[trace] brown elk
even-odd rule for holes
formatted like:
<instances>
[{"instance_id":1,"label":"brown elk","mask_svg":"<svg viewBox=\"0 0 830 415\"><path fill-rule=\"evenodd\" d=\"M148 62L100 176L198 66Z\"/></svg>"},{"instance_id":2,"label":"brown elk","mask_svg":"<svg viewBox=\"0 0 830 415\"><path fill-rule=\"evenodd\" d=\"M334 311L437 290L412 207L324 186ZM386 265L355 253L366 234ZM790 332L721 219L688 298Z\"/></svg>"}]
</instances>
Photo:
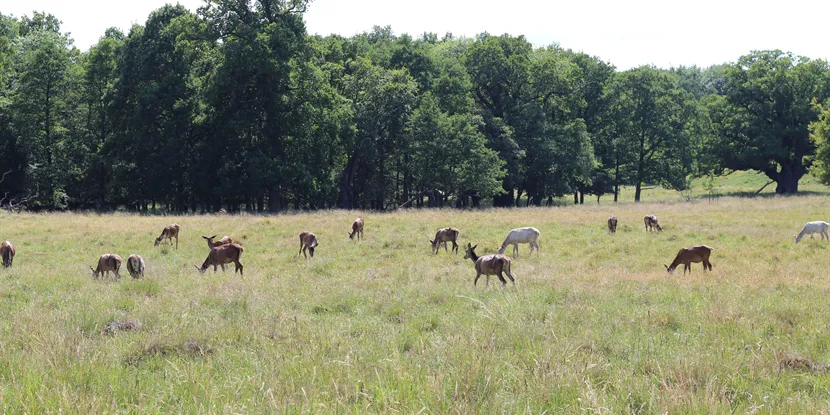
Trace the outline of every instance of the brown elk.
<instances>
[{"instance_id":1,"label":"brown elk","mask_svg":"<svg viewBox=\"0 0 830 415\"><path fill-rule=\"evenodd\" d=\"M459 230L453 227L447 228L439 229L436 234L434 240L430 240L431 246L434 254L437 254L441 245L445 248L445 253L447 250L447 242L452 242L452 252L458 254L458 249L457 238L459 234Z\"/></svg>"},{"instance_id":2,"label":"brown elk","mask_svg":"<svg viewBox=\"0 0 830 415\"><path fill-rule=\"evenodd\" d=\"M217 235L214 235L210 237L202 236L202 238L206 240L208 245L209 249L216 247L233 243L232 239L228 235L224 236L218 241L214 241Z\"/></svg>"},{"instance_id":3,"label":"brown elk","mask_svg":"<svg viewBox=\"0 0 830 415\"><path fill-rule=\"evenodd\" d=\"M691 268L690 263L697 263L702 262L704 267L704 272L707 268L710 272L712 269L712 265L709 261L709 258L713 249L705 245L700 245L689 248L685 248L680 250L671 265L664 265L666 268L669 274L672 274L678 265L682 263L684 266L684 276L687 270L691 273Z\"/></svg>"},{"instance_id":4,"label":"brown elk","mask_svg":"<svg viewBox=\"0 0 830 415\"><path fill-rule=\"evenodd\" d=\"M180 227L178 224L172 224L165 227L162 232L160 236L156 238L154 246L157 246L165 239L169 240L171 245L173 244L172 239L175 238L176 240L176 249L178 249L178 239Z\"/></svg>"},{"instance_id":5,"label":"brown elk","mask_svg":"<svg viewBox=\"0 0 830 415\"><path fill-rule=\"evenodd\" d=\"M464 258L473 260L477 274L474 281L474 287L482 274L486 275L486 285L489 286L489 279L491 275L497 275L503 286L507 284L502 274L506 273L515 287L515 281L511 271L511 259L507 256L499 254L490 254L479 257L474 251L477 246L472 246L468 242Z\"/></svg>"},{"instance_id":6,"label":"brown elk","mask_svg":"<svg viewBox=\"0 0 830 415\"><path fill-rule=\"evenodd\" d=\"M243 266L239 261L244 249L240 244L228 244L211 248L211 250L208 256L200 268L196 267L201 273L205 272L209 266L213 266L215 272L217 272L217 267L220 266L225 270L224 265L233 262L235 265L235 273L238 272L243 276Z\"/></svg>"},{"instance_id":7,"label":"brown elk","mask_svg":"<svg viewBox=\"0 0 830 415\"><path fill-rule=\"evenodd\" d=\"M315 248L320 245L316 236L312 233L308 231L304 231L299 235L300 243L300 250L298 253L298 257L301 252L305 258L309 257L305 254L307 249L313 259Z\"/></svg>"},{"instance_id":8,"label":"brown elk","mask_svg":"<svg viewBox=\"0 0 830 415\"><path fill-rule=\"evenodd\" d=\"M144 276L145 264L143 258L137 254L133 254L128 257L127 264L127 269L131 277L135 279L141 278Z\"/></svg>"},{"instance_id":9,"label":"brown elk","mask_svg":"<svg viewBox=\"0 0 830 415\"><path fill-rule=\"evenodd\" d=\"M658 232L662 231L662 227L661 227L658 222L658 218L654 215L650 214L644 217L644 221L645 227L647 231L651 231L655 228Z\"/></svg>"},{"instance_id":10,"label":"brown elk","mask_svg":"<svg viewBox=\"0 0 830 415\"><path fill-rule=\"evenodd\" d=\"M3 266L4 268L8 268L12 267L13 260L15 255L15 249L12 243L8 241L3 241L5 242L0 243L0 258L2 258Z\"/></svg>"},{"instance_id":11,"label":"brown elk","mask_svg":"<svg viewBox=\"0 0 830 415\"><path fill-rule=\"evenodd\" d=\"M616 231L617 226L618 222L617 217L612 215L608 219L607 223L608 227L610 233L615 233Z\"/></svg>"},{"instance_id":12,"label":"brown elk","mask_svg":"<svg viewBox=\"0 0 830 415\"><path fill-rule=\"evenodd\" d=\"M111 271L114 272L115 278L117 281L120 277L119 272L122 262L122 258L116 254L102 254L99 259L98 264L96 269L90 268L92 272L93 278L97 279L99 275L105 278L107 277L107 273Z\"/></svg>"},{"instance_id":13,"label":"brown elk","mask_svg":"<svg viewBox=\"0 0 830 415\"><path fill-rule=\"evenodd\" d=\"M353 239L355 235L357 235L359 240L363 237L364 221L359 217L353 222L352 227L352 231L349 235L349 239Z\"/></svg>"}]
</instances>

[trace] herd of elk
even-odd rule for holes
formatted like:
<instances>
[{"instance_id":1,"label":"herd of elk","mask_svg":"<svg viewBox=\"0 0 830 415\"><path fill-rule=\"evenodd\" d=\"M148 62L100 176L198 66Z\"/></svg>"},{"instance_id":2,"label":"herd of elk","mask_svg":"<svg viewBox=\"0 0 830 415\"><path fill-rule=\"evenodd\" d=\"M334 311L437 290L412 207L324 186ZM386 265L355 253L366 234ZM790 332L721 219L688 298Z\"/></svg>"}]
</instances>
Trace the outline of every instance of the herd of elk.
<instances>
[{"instance_id":1,"label":"herd of elk","mask_svg":"<svg viewBox=\"0 0 830 415\"><path fill-rule=\"evenodd\" d=\"M12 267L13 260L15 255L15 249L12 243L8 241L3 241L5 242L0 243L0 258L2 258L3 267L8 268Z\"/></svg>"},{"instance_id":2,"label":"herd of elk","mask_svg":"<svg viewBox=\"0 0 830 415\"><path fill-rule=\"evenodd\" d=\"M830 226L827 222L821 221L815 221L806 223L800 233L795 237L795 242L798 244L805 235L809 234L811 239L813 239L813 234L818 233L823 241L826 237L830 242L830 234L828 234L828 229Z\"/></svg>"},{"instance_id":3,"label":"herd of elk","mask_svg":"<svg viewBox=\"0 0 830 415\"><path fill-rule=\"evenodd\" d=\"M616 233L617 224L618 222L617 217L612 215L608 219L607 223L608 227L610 233Z\"/></svg>"},{"instance_id":4,"label":"herd of elk","mask_svg":"<svg viewBox=\"0 0 830 415\"><path fill-rule=\"evenodd\" d=\"M540 235L540 231L532 227L525 227L511 230L506 238L499 248L498 253L503 255L507 245L513 245L513 252L516 257L518 257L518 243L528 243L530 246L530 254L536 249L538 256L539 252L539 248L538 239Z\"/></svg>"},{"instance_id":5,"label":"herd of elk","mask_svg":"<svg viewBox=\"0 0 830 415\"><path fill-rule=\"evenodd\" d=\"M162 232L160 236L155 240L155 246L157 246L165 239L169 240L172 246L172 239L175 238L176 240L176 249L178 249L178 239L180 226L177 224L172 224L165 227Z\"/></svg>"},{"instance_id":6,"label":"herd of elk","mask_svg":"<svg viewBox=\"0 0 830 415\"><path fill-rule=\"evenodd\" d=\"M300 250L298 254L302 253L305 258L309 257L305 254L307 249L313 259L315 249L319 244L316 235L308 231L304 231L299 235L300 245Z\"/></svg>"},{"instance_id":7,"label":"herd of elk","mask_svg":"<svg viewBox=\"0 0 830 415\"><path fill-rule=\"evenodd\" d=\"M453 227L440 229L436 232L435 239L430 241L434 254L438 253L440 245L444 244L443 245L446 253L447 249L447 242L452 242L452 252L458 254L458 248L457 239L459 234L459 230Z\"/></svg>"},{"instance_id":8,"label":"herd of elk","mask_svg":"<svg viewBox=\"0 0 830 415\"><path fill-rule=\"evenodd\" d=\"M215 273L220 265L224 273L225 269L225 264L234 263L235 265L235 273L238 272L243 276L243 266L239 260L244 249L241 245L232 243L230 244L216 246L211 249L206 259L200 268L196 267L202 274L207 270L212 265Z\"/></svg>"},{"instance_id":9,"label":"herd of elk","mask_svg":"<svg viewBox=\"0 0 830 415\"><path fill-rule=\"evenodd\" d=\"M473 246L468 243L464 258L472 260L477 274L474 280L474 287L482 274L486 276L486 285L489 286L489 279L491 275L497 275L503 286L507 283L503 276L506 273L515 287L515 280L511 272L511 259L505 255L499 254L490 254L478 257L474 250L479 245Z\"/></svg>"},{"instance_id":10,"label":"herd of elk","mask_svg":"<svg viewBox=\"0 0 830 415\"><path fill-rule=\"evenodd\" d=\"M704 271L708 268L708 270L712 271L712 265L709 261L709 258L713 249L705 245L699 245L688 248L684 248L680 250L671 264L672 265L664 265L669 274L673 274L678 265L682 263L684 266L684 276L687 270L691 273L691 263L703 263Z\"/></svg>"},{"instance_id":11,"label":"herd of elk","mask_svg":"<svg viewBox=\"0 0 830 415\"><path fill-rule=\"evenodd\" d=\"M122 262L122 258L116 254L104 254L100 256L96 269L90 267L94 279L98 279L99 275L105 278L109 272L114 272L115 278L117 281L120 277L119 272Z\"/></svg>"},{"instance_id":12,"label":"herd of elk","mask_svg":"<svg viewBox=\"0 0 830 415\"><path fill-rule=\"evenodd\" d=\"M208 245L209 250L216 247L233 243L232 239L228 235L224 236L218 241L214 242L214 238L218 235L214 235L210 237L202 236L202 238L206 240Z\"/></svg>"},{"instance_id":13,"label":"herd of elk","mask_svg":"<svg viewBox=\"0 0 830 415\"><path fill-rule=\"evenodd\" d=\"M136 279L143 278L145 269L145 264L143 258L137 254L133 254L128 257L127 264L127 269L131 277Z\"/></svg>"},{"instance_id":14,"label":"herd of elk","mask_svg":"<svg viewBox=\"0 0 830 415\"><path fill-rule=\"evenodd\" d=\"M349 235L349 239L353 239L355 235L357 235L359 240L363 238L364 221L359 217L353 222L352 227L352 231Z\"/></svg>"},{"instance_id":15,"label":"herd of elk","mask_svg":"<svg viewBox=\"0 0 830 415\"><path fill-rule=\"evenodd\" d=\"M654 230L655 228L658 232L662 232L662 227L661 227L658 222L658 218L654 215L650 214L644 217L644 222L646 230L650 232Z\"/></svg>"}]
</instances>

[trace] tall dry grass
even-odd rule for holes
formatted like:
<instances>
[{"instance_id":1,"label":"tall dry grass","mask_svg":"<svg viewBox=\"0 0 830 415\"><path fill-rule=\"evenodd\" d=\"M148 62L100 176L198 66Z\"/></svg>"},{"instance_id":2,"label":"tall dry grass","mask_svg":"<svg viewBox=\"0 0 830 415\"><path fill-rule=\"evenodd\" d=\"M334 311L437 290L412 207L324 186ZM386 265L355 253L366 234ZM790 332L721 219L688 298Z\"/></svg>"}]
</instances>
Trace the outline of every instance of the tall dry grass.
<instances>
[{"instance_id":1,"label":"tall dry grass","mask_svg":"<svg viewBox=\"0 0 830 415\"><path fill-rule=\"evenodd\" d=\"M793 238L805 221L829 219L827 196L778 199L721 199L716 202L633 204L486 211L328 212L274 216L208 216L152 217L74 214L0 215L0 238L14 241L18 250L14 268L0 272L0 404L6 412L122 413L381 412L385 413L584 412L624 413L731 412L815 413L828 411L830 379L821 368L830 361L828 243L807 239L796 245ZM479 244L478 254L494 252L511 227L533 226L541 230L541 255L529 256L525 244L512 265L518 288L500 289L497 279L473 289L473 262L448 253L431 254L428 243L437 228L448 226L461 229L460 244ZM228 234L244 245L245 278L226 272L200 274L194 269L208 254L201 235ZM121 281L93 281L88 268L105 252L143 255L147 264L146 279L131 280L124 269ZM714 272L706 273L695 263L691 275L667 276L664 267L680 248L697 244L712 245ZM152 245L164 225L175 222L182 226L179 250ZM297 257L300 231L313 230L321 241L312 261ZM350 223L359 215L366 220L365 241L349 241ZM660 234L645 233L642 217L650 212L658 216L665 230ZM611 213L620 218L617 234L609 235L604 224ZM112 322L128 323L123 331L112 329Z\"/></svg>"}]
</instances>

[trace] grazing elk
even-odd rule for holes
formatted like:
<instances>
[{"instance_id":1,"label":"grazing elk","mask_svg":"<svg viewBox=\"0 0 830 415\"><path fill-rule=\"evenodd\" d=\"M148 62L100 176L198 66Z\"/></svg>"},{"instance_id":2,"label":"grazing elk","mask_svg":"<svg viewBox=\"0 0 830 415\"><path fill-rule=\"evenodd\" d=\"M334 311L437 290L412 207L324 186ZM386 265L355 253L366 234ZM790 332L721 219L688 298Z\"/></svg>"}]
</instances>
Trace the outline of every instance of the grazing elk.
<instances>
[{"instance_id":1,"label":"grazing elk","mask_svg":"<svg viewBox=\"0 0 830 415\"><path fill-rule=\"evenodd\" d=\"M503 254L507 246L513 244L513 252L516 257L518 257L518 243L529 243L531 255L535 247L538 256L539 248L538 239L540 235L540 231L538 229L531 227L512 229L500 247L498 251L499 254Z\"/></svg>"},{"instance_id":2,"label":"grazing elk","mask_svg":"<svg viewBox=\"0 0 830 415\"><path fill-rule=\"evenodd\" d=\"M178 249L178 239L180 227L178 224L172 224L165 227L162 232L160 236L156 238L154 246L157 246L165 239L169 240L170 244L173 245L172 239L175 238L176 240L176 249Z\"/></svg>"},{"instance_id":3,"label":"grazing elk","mask_svg":"<svg viewBox=\"0 0 830 415\"><path fill-rule=\"evenodd\" d=\"M811 239L813 239L813 234L819 233L823 241L826 237L830 242L830 234L828 234L828 223L823 221L815 221L806 223L800 233L795 237L795 242L798 243L805 235L809 234Z\"/></svg>"},{"instance_id":4,"label":"grazing elk","mask_svg":"<svg viewBox=\"0 0 830 415\"><path fill-rule=\"evenodd\" d=\"M507 284L503 276L503 272L507 275L515 287L515 280L511 272L511 259L505 255L499 254L490 254L479 257L474 251L477 246L472 246L468 242L464 258L473 260L477 274L474 281L474 286L476 286L478 280L483 273L486 277L486 285L489 286L489 279L491 275L497 275L503 286Z\"/></svg>"},{"instance_id":5,"label":"grazing elk","mask_svg":"<svg viewBox=\"0 0 830 415\"><path fill-rule=\"evenodd\" d=\"M662 227L661 227L658 222L658 218L654 215L650 214L644 217L644 221L645 227L647 231L651 231L655 228L658 232L662 231Z\"/></svg>"},{"instance_id":6,"label":"grazing elk","mask_svg":"<svg viewBox=\"0 0 830 415\"><path fill-rule=\"evenodd\" d=\"M431 246L434 254L437 254L441 245L445 248L445 253L447 250L447 242L452 242L452 252L458 254L458 249L457 238L459 234L459 230L453 227L439 229L436 234L434 240L430 240Z\"/></svg>"},{"instance_id":7,"label":"grazing elk","mask_svg":"<svg viewBox=\"0 0 830 415\"><path fill-rule=\"evenodd\" d=\"M122 258L116 254L102 254L99 259L98 264L96 269L91 269L93 277L96 280L100 274L103 278L107 278L107 273L111 271L114 272L115 278L117 281L120 277L119 272L122 262Z\"/></svg>"},{"instance_id":8,"label":"grazing elk","mask_svg":"<svg viewBox=\"0 0 830 415\"><path fill-rule=\"evenodd\" d=\"M141 278L144 276L145 264L143 258L137 254L133 254L128 257L127 264L127 269L131 277L135 279Z\"/></svg>"},{"instance_id":9,"label":"grazing elk","mask_svg":"<svg viewBox=\"0 0 830 415\"><path fill-rule=\"evenodd\" d=\"M618 222L617 217L612 215L608 219L607 223L608 227L610 233L615 233L616 231L617 226Z\"/></svg>"},{"instance_id":10,"label":"grazing elk","mask_svg":"<svg viewBox=\"0 0 830 415\"><path fill-rule=\"evenodd\" d=\"M239 261L244 249L240 244L230 244L213 247L203 264L201 268L196 267L201 273L205 272L209 266L213 266L215 272L217 272L217 267L221 266L224 272L225 270L224 265L233 262L235 265L235 273L238 272L243 276L243 266Z\"/></svg>"},{"instance_id":11,"label":"grazing elk","mask_svg":"<svg viewBox=\"0 0 830 415\"><path fill-rule=\"evenodd\" d=\"M208 245L209 249L216 247L233 243L232 239L228 235L224 236L218 241L214 242L214 238L218 235L214 235L210 237L202 236L202 238L206 240Z\"/></svg>"},{"instance_id":12,"label":"grazing elk","mask_svg":"<svg viewBox=\"0 0 830 415\"><path fill-rule=\"evenodd\" d=\"M300 243L300 250L298 253L298 257L301 252L305 258L309 257L305 254L307 249L313 259L315 249L319 244L316 235L308 231L304 231L299 235Z\"/></svg>"},{"instance_id":13,"label":"grazing elk","mask_svg":"<svg viewBox=\"0 0 830 415\"><path fill-rule=\"evenodd\" d=\"M704 267L704 272L708 267L708 270L712 271L712 265L709 261L709 258L713 249L705 245L699 245L688 248L684 248L680 250L671 265L664 265L669 274L672 274L678 265L682 263L684 266L684 276L687 270L691 273L691 268L690 263L697 263L702 262Z\"/></svg>"},{"instance_id":14,"label":"grazing elk","mask_svg":"<svg viewBox=\"0 0 830 415\"><path fill-rule=\"evenodd\" d=\"M352 227L352 231L349 235L349 239L353 239L355 235L357 235L359 240L363 237L364 221L359 217L353 222Z\"/></svg>"},{"instance_id":15,"label":"grazing elk","mask_svg":"<svg viewBox=\"0 0 830 415\"><path fill-rule=\"evenodd\" d=\"M15 249L12 243L8 241L3 241L5 242L0 243L0 258L2 258L3 267L8 268L12 267L13 260L15 255Z\"/></svg>"}]
</instances>

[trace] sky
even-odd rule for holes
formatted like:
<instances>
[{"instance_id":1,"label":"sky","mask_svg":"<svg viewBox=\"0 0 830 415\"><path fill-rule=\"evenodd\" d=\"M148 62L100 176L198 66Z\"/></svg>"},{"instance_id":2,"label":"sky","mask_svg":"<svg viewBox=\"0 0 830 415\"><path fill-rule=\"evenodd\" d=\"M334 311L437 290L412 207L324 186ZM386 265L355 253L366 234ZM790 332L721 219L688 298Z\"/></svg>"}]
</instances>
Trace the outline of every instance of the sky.
<instances>
[{"instance_id":1,"label":"sky","mask_svg":"<svg viewBox=\"0 0 830 415\"><path fill-rule=\"evenodd\" d=\"M697 65L702 67L733 61L752 50L779 49L813 58L830 59L830 1L814 0L769 1L723 0L674 1L670 0L549 0L498 0L313 0L305 17L309 33L351 35L371 30L373 26L391 26L395 34L409 33L414 36L427 32L472 37L479 33L523 35L537 47L557 43L563 47L597 56L622 70L642 65L654 65L662 68ZM143 24L151 11L171 1L159 0L0 0L0 12L20 16L36 10L53 14L63 21L63 30L71 33L77 47L85 51L102 36L106 28L116 26L127 32L132 23ZM203 0L178 0L180 4L194 11L203 4Z\"/></svg>"}]
</instances>

